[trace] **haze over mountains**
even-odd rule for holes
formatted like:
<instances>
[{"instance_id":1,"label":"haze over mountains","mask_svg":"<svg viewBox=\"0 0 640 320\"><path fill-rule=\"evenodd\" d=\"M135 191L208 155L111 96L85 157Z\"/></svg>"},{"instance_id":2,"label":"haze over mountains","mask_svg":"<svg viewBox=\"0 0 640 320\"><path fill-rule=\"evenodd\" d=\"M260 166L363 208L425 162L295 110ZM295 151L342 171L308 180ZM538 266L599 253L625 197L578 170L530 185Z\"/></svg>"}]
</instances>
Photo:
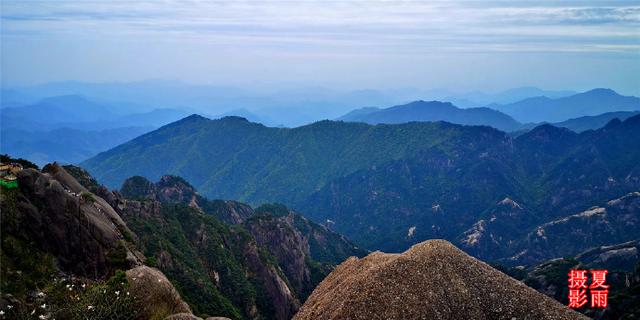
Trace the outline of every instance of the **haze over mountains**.
<instances>
[{"instance_id":1,"label":"haze over mountains","mask_svg":"<svg viewBox=\"0 0 640 320\"><path fill-rule=\"evenodd\" d=\"M122 110L126 109L128 113L141 113L160 108L180 109L189 113L197 113L205 115L219 115L243 109L256 115L262 119L264 124L272 126L282 125L292 127L324 119L336 118L354 109L372 106L380 107L404 104L417 100L450 102L460 108L481 107L493 104L506 105L530 98L543 96L553 99L575 95L574 91L553 91L530 87L515 88L495 93L474 92L462 93L444 89L423 89L409 88L374 90L369 89L355 90L339 90L318 86L254 85L242 88L226 86L196 85L173 81L152 80L138 82L122 83L118 82L110 83L60 82L24 87L2 88L2 108L34 104L43 99L57 96L78 95L112 108ZM598 113L614 111L626 111L616 109L612 106L604 105L606 110ZM546 119L541 121L558 122L572 117L559 120ZM517 120L524 122L539 122L528 120ZM579 116L596 114L580 114Z\"/></svg>"},{"instance_id":2,"label":"haze over mountains","mask_svg":"<svg viewBox=\"0 0 640 320\"><path fill-rule=\"evenodd\" d=\"M462 109L450 103L418 101L385 109L375 108L363 108L354 110L338 118L338 120L363 122L372 124L385 123L389 124L416 121L445 121L458 124L473 125L487 125L505 131L513 131L532 128L536 123L551 122L558 126L566 127L575 131L582 131L599 128L608 121L616 117L624 118L640 109L640 98L621 96L612 90L604 89L596 89L586 92L557 98L541 97L527 98L523 100L508 104L491 103L487 107ZM630 113L611 113L612 110Z\"/></svg>"},{"instance_id":3,"label":"haze over mountains","mask_svg":"<svg viewBox=\"0 0 640 320\"><path fill-rule=\"evenodd\" d=\"M117 106L105 105L78 95L67 95L47 98L33 104L17 107L8 107L0 109L0 143L2 152L29 159L41 165L49 162L58 161L62 163L77 163L102 151L106 150L165 124L180 119L188 114L184 111L173 109L157 109L135 113L128 113L126 106Z\"/></svg>"},{"instance_id":4,"label":"haze over mountains","mask_svg":"<svg viewBox=\"0 0 640 320\"><path fill-rule=\"evenodd\" d=\"M498 111L487 108L472 108L464 109L458 108L450 103L435 101L426 102L424 101L416 101L408 104L383 109L373 108L358 109L347 114L337 119L338 120L362 122L373 124L378 124L382 123L391 124L405 123L415 121L444 121L458 124L469 125L483 125L490 126L505 131L511 131L518 130L522 125L509 116Z\"/></svg>"},{"instance_id":5,"label":"haze over mountains","mask_svg":"<svg viewBox=\"0 0 640 320\"><path fill-rule=\"evenodd\" d=\"M564 121L555 124L578 132L601 127L613 118L624 119L634 113L611 113L640 109L638 98L621 96L610 90L598 89L579 94L568 91L549 91L528 87L507 90L496 94L472 93L456 94L446 90L421 90L411 89L378 91L374 90L347 91L343 92L315 87L292 89L252 91L210 86L198 86L166 81L147 81L134 83L94 83L68 82L2 90L2 102L0 112L2 128L1 143L3 152L30 159L41 165L55 160L64 163L77 163L156 128L177 120L197 111L211 118L238 116L270 126L295 126L337 116L349 110L340 120L373 123L400 123L412 121L447 121L453 123L471 125L486 125L508 132L529 130L537 125L528 121L560 118ZM362 107L368 105L390 105L412 100L416 101L388 108ZM442 100L427 103L416 99L426 97ZM460 108L467 106L482 106L485 102L489 107ZM542 94L549 97L530 98ZM566 118L574 115L581 119ZM525 121L518 122L514 117ZM601 111L606 113L593 115Z\"/></svg>"},{"instance_id":6,"label":"haze over mountains","mask_svg":"<svg viewBox=\"0 0 640 320\"><path fill-rule=\"evenodd\" d=\"M584 116L593 116L604 113L614 111L638 111L638 106L640 106L640 98L629 96L622 96L610 89L594 89L586 92L564 97L554 99L542 96L529 98L516 102L508 104L493 104L489 106L495 109L506 113L510 115L520 122L558 122L573 118Z\"/></svg>"}]
</instances>

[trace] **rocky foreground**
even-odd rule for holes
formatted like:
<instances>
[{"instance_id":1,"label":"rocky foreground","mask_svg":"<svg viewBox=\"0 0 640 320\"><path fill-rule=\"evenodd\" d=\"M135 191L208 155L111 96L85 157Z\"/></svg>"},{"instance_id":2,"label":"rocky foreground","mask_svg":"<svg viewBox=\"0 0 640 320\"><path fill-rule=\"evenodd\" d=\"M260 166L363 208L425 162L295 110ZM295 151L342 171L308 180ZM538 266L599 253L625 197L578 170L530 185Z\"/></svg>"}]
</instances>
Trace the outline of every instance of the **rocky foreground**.
<instances>
[{"instance_id":1,"label":"rocky foreground","mask_svg":"<svg viewBox=\"0 0 640 320\"><path fill-rule=\"evenodd\" d=\"M295 320L318 319L588 319L578 313L470 256L444 240L429 240L416 245L400 255L375 252L362 259L350 258L336 268L315 290L294 318Z\"/></svg>"},{"instance_id":2,"label":"rocky foreground","mask_svg":"<svg viewBox=\"0 0 640 320\"><path fill-rule=\"evenodd\" d=\"M0 319L40 318L45 319L208 319L212 316L224 316L231 319L291 319L303 301L336 264L353 255L362 256L367 253L343 237L281 205L267 204L254 209L247 205L233 201L209 200L200 196L188 183L179 177L165 176L154 184L139 176L128 179L120 192L107 190L81 168L50 163L41 170L27 161L24 169L17 174L18 188L0 188Z\"/></svg>"}]
</instances>

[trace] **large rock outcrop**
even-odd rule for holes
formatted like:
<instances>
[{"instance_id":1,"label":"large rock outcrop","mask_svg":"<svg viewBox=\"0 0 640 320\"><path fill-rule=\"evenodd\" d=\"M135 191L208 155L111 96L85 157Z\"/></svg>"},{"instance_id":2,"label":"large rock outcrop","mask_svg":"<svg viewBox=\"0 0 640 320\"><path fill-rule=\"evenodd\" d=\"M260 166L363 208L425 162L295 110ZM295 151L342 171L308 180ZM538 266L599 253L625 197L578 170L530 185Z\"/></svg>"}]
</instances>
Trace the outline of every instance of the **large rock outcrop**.
<instances>
[{"instance_id":1,"label":"large rock outcrop","mask_svg":"<svg viewBox=\"0 0 640 320\"><path fill-rule=\"evenodd\" d=\"M256 209L256 213L243 224L255 239L258 244L267 248L277 259L279 265L289 281L297 296L303 301L308 297L324 276L328 275L334 266L351 256L363 257L368 252L359 248L350 241L322 226L312 222L282 205L276 204L262 206Z\"/></svg>"},{"instance_id":2,"label":"large rock outcrop","mask_svg":"<svg viewBox=\"0 0 640 320\"><path fill-rule=\"evenodd\" d=\"M54 164L46 166L42 172L32 169L25 169L17 174L19 187L14 199L3 202L3 232L35 243L38 248L55 256L61 269L77 275L92 278L101 278L115 268L124 268L139 265L142 259L128 241L132 239L132 233L116 212L101 198L89 192L59 166Z\"/></svg>"},{"instance_id":3,"label":"large rock outcrop","mask_svg":"<svg viewBox=\"0 0 640 320\"><path fill-rule=\"evenodd\" d=\"M83 304L93 301L87 310L112 309L112 304L99 305L105 301L88 298L92 286L110 285L118 269L126 270L127 280L135 303L129 306L114 307L114 314L136 314L139 319L161 319L176 314L197 319L167 277L158 270L142 265L145 258L137 249L138 238L109 203L97 194L108 196L110 202L123 205L117 194L108 193L95 184L88 186L93 192L79 182L62 167L54 163L46 166L41 171L31 168L20 171L17 175L18 188L11 190L3 189L0 195L2 230L2 278L14 277L11 282L2 281L0 305L9 318L37 308L39 314L30 313L35 318L76 318L67 301L56 291L61 281L71 281L70 292L76 284L82 283L82 290L77 291L73 304ZM39 258L41 266L35 267L33 260ZM90 176L85 174L84 182L90 182ZM83 294L87 300L80 301Z\"/></svg>"},{"instance_id":4,"label":"large rock outcrop","mask_svg":"<svg viewBox=\"0 0 640 320\"><path fill-rule=\"evenodd\" d=\"M295 320L320 319L515 319L587 319L582 315L573 311L516 280L471 257L444 240L431 240L416 245L401 254L373 253L362 259L350 258L335 269L315 290L294 318Z\"/></svg>"},{"instance_id":5,"label":"large rock outcrop","mask_svg":"<svg viewBox=\"0 0 640 320\"><path fill-rule=\"evenodd\" d=\"M163 273L156 269L145 266L141 266L136 268L128 270L126 273L131 292L136 299L136 303L139 307L140 312L139 317L145 319L162 319L170 315L177 314L192 314L191 310L187 303L183 301L180 295Z\"/></svg>"}]
</instances>

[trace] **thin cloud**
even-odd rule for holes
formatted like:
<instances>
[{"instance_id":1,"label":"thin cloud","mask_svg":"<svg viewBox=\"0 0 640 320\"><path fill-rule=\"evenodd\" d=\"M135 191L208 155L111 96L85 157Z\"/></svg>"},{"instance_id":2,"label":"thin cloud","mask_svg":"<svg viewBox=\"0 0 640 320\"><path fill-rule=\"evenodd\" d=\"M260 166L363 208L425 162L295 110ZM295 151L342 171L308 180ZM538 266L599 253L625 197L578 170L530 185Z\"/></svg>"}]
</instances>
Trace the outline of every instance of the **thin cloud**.
<instances>
[{"instance_id":1,"label":"thin cloud","mask_svg":"<svg viewBox=\"0 0 640 320\"><path fill-rule=\"evenodd\" d=\"M519 51L518 47L510 45L529 41L547 47L539 42L541 38L547 38L550 46L566 38L572 44L578 46L581 38L587 45L596 42L604 48L618 47L625 52L629 46L619 45L622 41L631 46L639 42L640 6L614 6L600 7L578 6L538 6L535 2L523 3L497 2L484 7L463 1L424 3L420 2L264 2L231 2L179 1L131 3L119 1L104 2L69 1L52 3L3 1L2 21L4 30L3 36L28 32L45 36L60 34L83 34L90 30L98 34L114 36L196 37L213 40L234 37L239 40L252 40L282 42L323 43L335 46L368 43L381 46L396 45L398 41L432 41L432 46L456 48L458 44L474 43L477 38L485 38L486 50L498 47ZM518 39L511 39L504 35L519 35ZM425 43L417 43L416 47L425 47ZM594 30L593 25L606 27Z\"/></svg>"}]
</instances>

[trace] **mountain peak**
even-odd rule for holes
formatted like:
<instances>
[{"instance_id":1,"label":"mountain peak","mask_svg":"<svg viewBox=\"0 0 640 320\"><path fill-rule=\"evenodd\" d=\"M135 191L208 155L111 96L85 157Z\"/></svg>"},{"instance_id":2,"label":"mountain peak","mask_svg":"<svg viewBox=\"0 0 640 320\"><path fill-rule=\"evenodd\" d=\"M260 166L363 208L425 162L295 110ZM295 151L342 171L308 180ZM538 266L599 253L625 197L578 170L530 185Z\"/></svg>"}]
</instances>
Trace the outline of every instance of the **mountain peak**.
<instances>
[{"instance_id":1,"label":"mountain peak","mask_svg":"<svg viewBox=\"0 0 640 320\"><path fill-rule=\"evenodd\" d=\"M198 114L192 114L188 116L182 119L182 120L191 121L196 121L209 120L209 119L205 117Z\"/></svg>"},{"instance_id":2,"label":"mountain peak","mask_svg":"<svg viewBox=\"0 0 640 320\"><path fill-rule=\"evenodd\" d=\"M247 118L239 116L233 115L228 115L230 116L225 116L219 119L220 121L231 122L245 122L249 123L250 122Z\"/></svg>"},{"instance_id":3,"label":"mountain peak","mask_svg":"<svg viewBox=\"0 0 640 320\"><path fill-rule=\"evenodd\" d=\"M607 129L609 129L617 126L623 123L622 122L619 118L615 118L611 120L602 128Z\"/></svg>"},{"instance_id":4,"label":"mountain peak","mask_svg":"<svg viewBox=\"0 0 640 320\"><path fill-rule=\"evenodd\" d=\"M553 125L545 123L536 127L528 132L521 136L522 138L526 137L530 137L538 141L542 140L551 141L556 138L560 137L569 136L576 136L576 133L566 128L562 127L557 127Z\"/></svg>"},{"instance_id":5,"label":"mountain peak","mask_svg":"<svg viewBox=\"0 0 640 320\"><path fill-rule=\"evenodd\" d=\"M435 315L439 318L482 319L500 315L504 318L541 318L584 319L585 317L468 255L445 240L430 240L415 245L402 254L390 254L375 252L362 259L350 258L337 267L314 291L293 319L299 320L312 319L379 318L396 318L398 314L407 319L418 319L426 314ZM459 308L460 304L470 301L474 302L465 304L465 308Z\"/></svg>"},{"instance_id":6,"label":"mountain peak","mask_svg":"<svg viewBox=\"0 0 640 320\"><path fill-rule=\"evenodd\" d=\"M192 114L188 116L168 124L169 125L165 125L169 127L180 126L186 124L200 123L203 122L209 121L211 120L203 116L196 114Z\"/></svg>"},{"instance_id":7,"label":"mountain peak","mask_svg":"<svg viewBox=\"0 0 640 320\"><path fill-rule=\"evenodd\" d=\"M456 107L450 102L446 102L434 100L429 101L421 100L418 100L414 101L404 105L405 106L410 106L429 107Z\"/></svg>"},{"instance_id":8,"label":"mountain peak","mask_svg":"<svg viewBox=\"0 0 640 320\"><path fill-rule=\"evenodd\" d=\"M640 109L640 98L631 96L623 96L611 89L605 88L597 88L588 91L568 96L557 98L538 97L530 98L506 105L498 106L498 109L510 115L522 123L539 122L561 122L587 115L592 116L609 112L618 111L635 111Z\"/></svg>"},{"instance_id":9,"label":"mountain peak","mask_svg":"<svg viewBox=\"0 0 640 320\"><path fill-rule=\"evenodd\" d=\"M512 131L520 127L520 124L507 115L498 111L488 108L460 108L450 102L434 100L430 101L421 100L417 100L402 105L398 105L383 109L375 109L371 110L359 109L353 111L338 119L353 122L363 122L371 124L395 124L413 122L433 122L442 121L455 124L470 125L479 125L490 126L502 131Z\"/></svg>"},{"instance_id":10,"label":"mountain peak","mask_svg":"<svg viewBox=\"0 0 640 320\"><path fill-rule=\"evenodd\" d=\"M601 95L599 96L606 95L611 96L615 95L615 96L619 95L617 92L611 89L607 88L597 88L584 92L584 94L595 95Z\"/></svg>"}]
</instances>

